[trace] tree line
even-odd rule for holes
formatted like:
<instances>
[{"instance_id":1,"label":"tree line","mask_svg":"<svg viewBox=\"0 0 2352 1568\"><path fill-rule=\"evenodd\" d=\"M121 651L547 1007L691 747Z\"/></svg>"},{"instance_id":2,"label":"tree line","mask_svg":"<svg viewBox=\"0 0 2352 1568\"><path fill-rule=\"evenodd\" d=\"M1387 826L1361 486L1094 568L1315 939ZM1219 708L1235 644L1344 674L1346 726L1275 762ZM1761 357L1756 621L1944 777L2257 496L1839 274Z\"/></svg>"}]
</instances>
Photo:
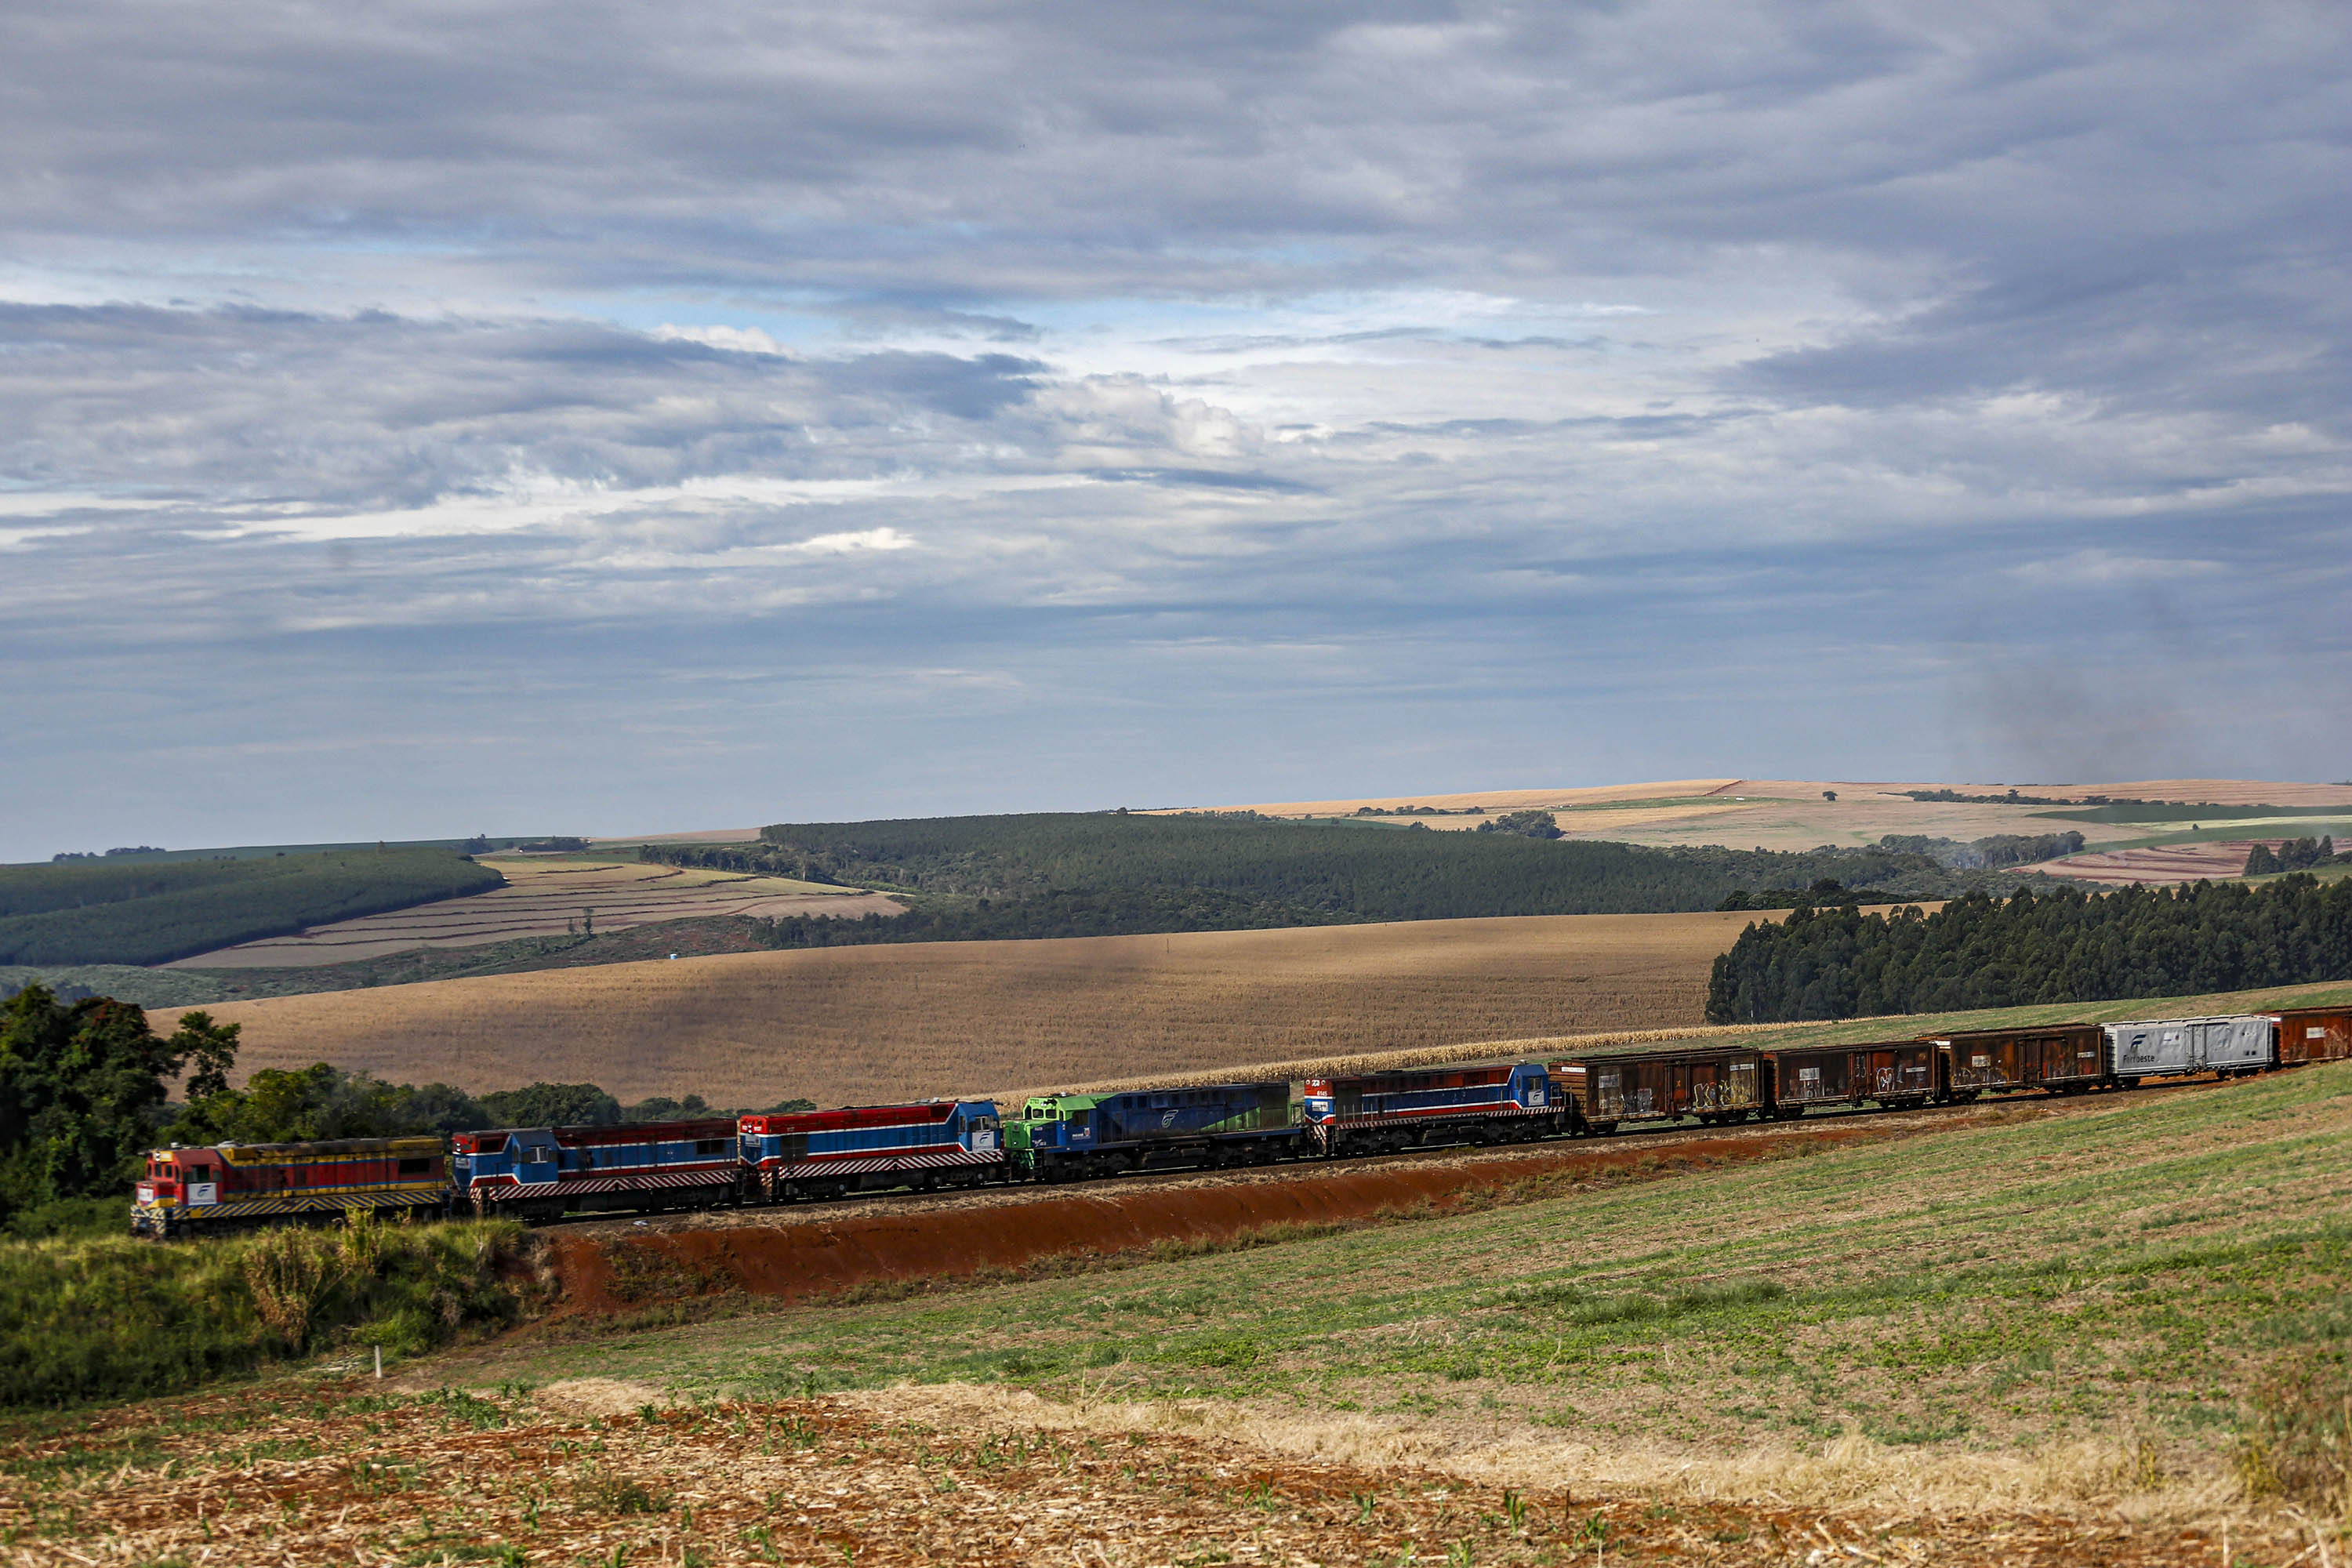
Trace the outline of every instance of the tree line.
<instances>
[{"instance_id":1,"label":"tree line","mask_svg":"<svg viewBox=\"0 0 2352 1568\"><path fill-rule=\"evenodd\" d=\"M2022 889L2009 899L1970 893L1927 915L1915 906L1868 914L1855 907L1799 909L1780 924L1751 924L1712 967L1706 1018L1718 1024L1824 1019L2232 991L2352 976L2352 879L2324 884L2305 873L2265 885L2202 882L2176 889L2133 888L2105 894Z\"/></svg>"},{"instance_id":2,"label":"tree line","mask_svg":"<svg viewBox=\"0 0 2352 1568\"><path fill-rule=\"evenodd\" d=\"M2343 860L2352 860L2352 854L2337 856L2330 835L2316 838L2305 837L2284 841L2274 852L2268 845L2258 842L2251 847L2242 874L2250 877L2288 871L2302 870Z\"/></svg>"},{"instance_id":3,"label":"tree line","mask_svg":"<svg viewBox=\"0 0 2352 1568\"><path fill-rule=\"evenodd\" d=\"M1219 816L1093 813L769 826L758 845L647 847L648 859L807 878L936 900L924 921L880 920L869 932L818 934L819 920L786 928L810 942L941 940L965 935L1039 935L1539 914L1655 912L1712 909L1735 889L1809 885L1824 878L1888 897L1934 899L1988 885L1983 873L1957 871L1925 855L1876 847L1785 852L1700 847L1661 848L1600 841L1545 839L1541 812L1505 831L1443 833Z\"/></svg>"}]
</instances>

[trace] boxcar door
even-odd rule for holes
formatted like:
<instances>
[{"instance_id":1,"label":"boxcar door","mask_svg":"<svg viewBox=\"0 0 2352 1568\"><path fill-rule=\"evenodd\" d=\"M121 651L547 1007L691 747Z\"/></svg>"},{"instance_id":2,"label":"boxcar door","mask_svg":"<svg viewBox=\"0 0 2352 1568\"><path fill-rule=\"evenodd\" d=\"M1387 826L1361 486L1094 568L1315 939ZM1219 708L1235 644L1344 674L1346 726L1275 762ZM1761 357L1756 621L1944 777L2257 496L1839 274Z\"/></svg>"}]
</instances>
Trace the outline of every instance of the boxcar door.
<instances>
[{"instance_id":1,"label":"boxcar door","mask_svg":"<svg viewBox=\"0 0 2352 1568\"><path fill-rule=\"evenodd\" d=\"M1622 1079L1622 1068L1603 1067L1593 1068L1593 1100L1596 1120L1612 1120L1622 1116L1625 1111L1625 1098Z\"/></svg>"}]
</instances>

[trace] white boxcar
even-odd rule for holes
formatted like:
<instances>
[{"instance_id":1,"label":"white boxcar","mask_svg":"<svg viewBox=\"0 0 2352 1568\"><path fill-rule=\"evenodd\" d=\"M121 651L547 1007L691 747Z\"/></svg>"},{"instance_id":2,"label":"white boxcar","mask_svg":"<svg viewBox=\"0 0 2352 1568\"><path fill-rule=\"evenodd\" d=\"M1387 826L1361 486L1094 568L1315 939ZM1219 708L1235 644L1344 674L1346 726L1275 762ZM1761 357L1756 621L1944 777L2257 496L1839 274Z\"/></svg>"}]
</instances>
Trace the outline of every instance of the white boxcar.
<instances>
[{"instance_id":1,"label":"white boxcar","mask_svg":"<svg viewBox=\"0 0 2352 1568\"><path fill-rule=\"evenodd\" d=\"M2210 1070L2228 1074L2256 1069L2274 1064L2273 1023L2270 1017L2244 1016L2118 1023L2105 1026L2111 1070L2117 1078L2129 1079L2189 1074Z\"/></svg>"}]
</instances>

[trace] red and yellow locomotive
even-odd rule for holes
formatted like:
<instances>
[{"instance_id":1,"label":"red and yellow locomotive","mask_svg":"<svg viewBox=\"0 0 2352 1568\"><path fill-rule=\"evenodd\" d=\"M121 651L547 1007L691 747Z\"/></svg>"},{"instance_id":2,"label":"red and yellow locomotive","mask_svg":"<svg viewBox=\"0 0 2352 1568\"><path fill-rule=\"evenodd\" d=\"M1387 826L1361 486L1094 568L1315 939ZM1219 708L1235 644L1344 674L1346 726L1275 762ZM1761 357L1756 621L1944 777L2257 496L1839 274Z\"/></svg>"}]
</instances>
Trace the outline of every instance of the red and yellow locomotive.
<instances>
[{"instance_id":1,"label":"red and yellow locomotive","mask_svg":"<svg viewBox=\"0 0 2352 1568\"><path fill-rule=\"evenodd\" d=\"M328 1220L355 1211L416 1213L419 1218L441 1213L447 1201L447 1177L443 1141L436 1136L289 1143L178 1146L152 1152L132 1204L131 1231L154 1237L208 1233L262 1225Z\"/></svg>"}]
</instances>

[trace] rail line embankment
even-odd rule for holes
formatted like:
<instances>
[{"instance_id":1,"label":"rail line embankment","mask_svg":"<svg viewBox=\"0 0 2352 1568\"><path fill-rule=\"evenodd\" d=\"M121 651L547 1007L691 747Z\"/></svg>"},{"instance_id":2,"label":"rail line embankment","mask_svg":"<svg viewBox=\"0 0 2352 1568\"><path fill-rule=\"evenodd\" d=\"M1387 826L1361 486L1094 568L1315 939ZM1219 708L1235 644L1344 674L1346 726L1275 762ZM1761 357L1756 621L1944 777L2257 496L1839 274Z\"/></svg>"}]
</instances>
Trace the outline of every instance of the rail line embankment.
<instances>
[{"instance_id":1,"label":"rail line embankment","mask_svg":"<svg viewBox=\"0 0 2352 1568\"><path fill-rule=\"evenodd\" d=\"M1587 1184L1655 1178L1927 1133L1942 1128L2084 1109L2082 1101L1956 1107L1943 1114L1879 1117L1498 1151L1464 1151L1446 1157L1152 1180L1134 1177L1079 1187L1003 1190L960 1197L742 1211L656 1226L628 1221L559 1230L547 1237L563 1312L597 1315L728 1293L809 1301L856 1296L866 1290L1102 1266L1162 1249L1227 1247L1257 1237L1549 1197Z\"/></svg>"}]
</instances>

